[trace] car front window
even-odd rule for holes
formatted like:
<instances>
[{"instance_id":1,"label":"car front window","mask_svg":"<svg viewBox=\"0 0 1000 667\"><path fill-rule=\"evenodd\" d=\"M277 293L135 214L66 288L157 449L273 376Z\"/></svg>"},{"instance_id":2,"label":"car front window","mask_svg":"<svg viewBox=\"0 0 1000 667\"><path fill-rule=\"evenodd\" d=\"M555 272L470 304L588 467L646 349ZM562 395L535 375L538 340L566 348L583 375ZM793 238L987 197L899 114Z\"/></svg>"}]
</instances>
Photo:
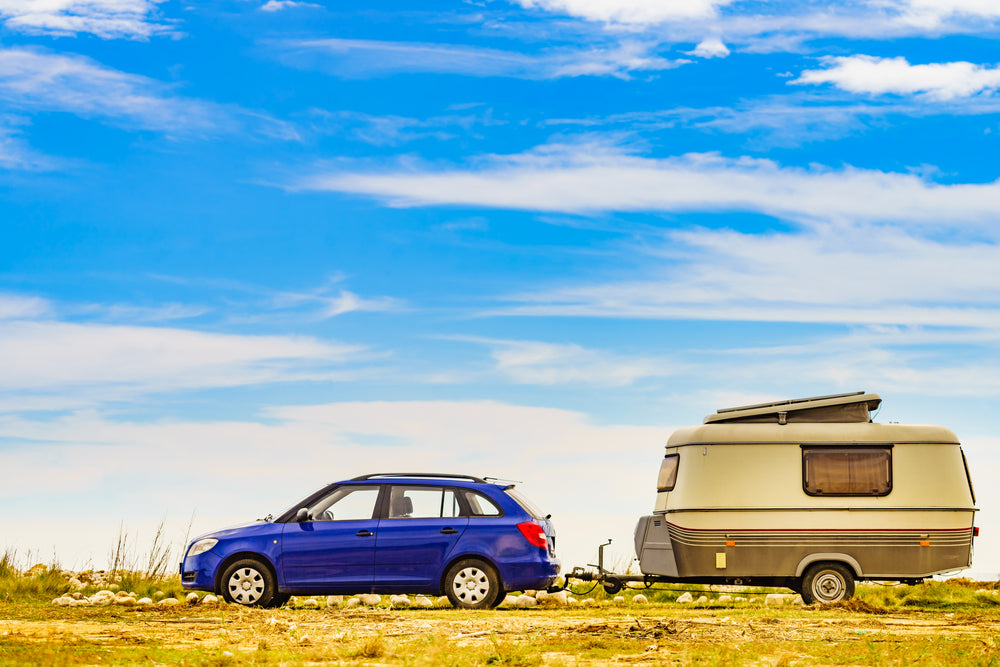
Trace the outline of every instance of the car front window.
<instances>
[{"instance_id":1,"label":"car front window","mask_svg":"<svg viewBox=\"0 0 1000 667\"><path fill-rule=\"evenodd\" d=\"M310 516L315 521L334 521L367 520L373 519L379 491L377 484L372 486L341 486L315 504L310 509Z\"/></svg>"}]
</instances>

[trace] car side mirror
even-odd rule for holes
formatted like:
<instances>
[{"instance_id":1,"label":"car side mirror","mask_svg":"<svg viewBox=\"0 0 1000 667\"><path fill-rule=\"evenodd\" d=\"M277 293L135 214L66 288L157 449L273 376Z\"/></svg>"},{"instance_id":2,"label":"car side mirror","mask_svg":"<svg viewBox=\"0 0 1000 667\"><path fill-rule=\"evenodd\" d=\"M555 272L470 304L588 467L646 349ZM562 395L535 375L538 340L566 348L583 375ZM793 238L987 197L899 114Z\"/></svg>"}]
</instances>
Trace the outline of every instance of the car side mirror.
<instances>
[{"instance_id":1,"label":"car side mirror","mask_svg":"<svg viewBox=\"0 0 1000 667\"><path fill-rule=\"evenodd\" d=\"M303 507L298 510L295 516L295 521L300 523L308 521L310 518L308 509Z\"/></svg>"}]
</instances>

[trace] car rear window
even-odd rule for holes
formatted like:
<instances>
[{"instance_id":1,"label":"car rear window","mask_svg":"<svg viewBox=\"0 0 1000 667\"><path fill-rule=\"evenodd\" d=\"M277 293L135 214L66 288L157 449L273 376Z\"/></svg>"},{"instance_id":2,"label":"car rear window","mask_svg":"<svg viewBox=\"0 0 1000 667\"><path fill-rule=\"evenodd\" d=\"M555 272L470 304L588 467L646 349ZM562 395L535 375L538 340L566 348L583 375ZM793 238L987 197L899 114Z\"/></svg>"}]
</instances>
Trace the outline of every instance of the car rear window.
<instances>
[{"instance_id":1,"label":"car rear window","mask_svg":"<svg viewBox=\"0 0 1000 667\"><path fill-rule=\"evenodd\" d=\"M534 519L545 520L545 514L540 511L537 507L515 489L512 487L505 490L506 493L526 512Z\"/></svg>"}]
</instances>

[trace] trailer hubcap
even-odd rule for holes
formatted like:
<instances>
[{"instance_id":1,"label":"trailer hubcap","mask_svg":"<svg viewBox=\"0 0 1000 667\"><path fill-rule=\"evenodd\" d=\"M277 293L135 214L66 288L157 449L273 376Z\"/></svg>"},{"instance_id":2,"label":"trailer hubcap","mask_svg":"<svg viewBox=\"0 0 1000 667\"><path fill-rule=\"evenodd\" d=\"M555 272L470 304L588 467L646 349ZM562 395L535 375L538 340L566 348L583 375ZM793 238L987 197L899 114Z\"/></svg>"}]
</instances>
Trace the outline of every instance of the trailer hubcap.
<instances>
[{"instance_id":1,"label":"trailer hubcap","mask_svg":"<svg viewBox=\"0 0 1000 667\"><path fill-rule=\"evenodd\" d=\"M825 601L836 601L841 599L845 595L846 587L844 582L836 573L830 572L823 572L814 580L813 589L816 594L816 597Z\"/></svg>"}]
</instances>

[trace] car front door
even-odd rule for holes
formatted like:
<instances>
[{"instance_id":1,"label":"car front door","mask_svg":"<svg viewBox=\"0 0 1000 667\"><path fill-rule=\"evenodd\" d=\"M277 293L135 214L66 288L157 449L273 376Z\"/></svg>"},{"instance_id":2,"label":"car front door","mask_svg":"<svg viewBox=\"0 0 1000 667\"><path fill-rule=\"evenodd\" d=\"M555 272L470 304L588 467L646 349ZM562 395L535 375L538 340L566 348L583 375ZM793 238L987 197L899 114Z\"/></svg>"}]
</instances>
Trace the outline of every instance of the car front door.
<instances>
[{"instance_id":1,"label":"car front door","mask_svg":"<svg viewBox=\"0 0 1000 667\"><path fill-rule=\"evenodd\" d=\"M463 517L455 489L442 486L392 484L390 489L386 515L379 523L375 552L375 588L379 590L418 591L436 588L444 564L468 525L469 517Z\"/></svg>"},{"instance_id":2,"label":"car front door","mask_svg":"<svg viewBox=\"0 0 1000 667\"><path fill-rule=\"evenodd\" d=\"M282 564L286 588L321 588L333 591L358 592L370 589L373 581L376 538L379 523L375 517L381 485L351 485L338 487L310 507L307 521L286 523L282 536Z\"/></svg>"}]
</instances>

